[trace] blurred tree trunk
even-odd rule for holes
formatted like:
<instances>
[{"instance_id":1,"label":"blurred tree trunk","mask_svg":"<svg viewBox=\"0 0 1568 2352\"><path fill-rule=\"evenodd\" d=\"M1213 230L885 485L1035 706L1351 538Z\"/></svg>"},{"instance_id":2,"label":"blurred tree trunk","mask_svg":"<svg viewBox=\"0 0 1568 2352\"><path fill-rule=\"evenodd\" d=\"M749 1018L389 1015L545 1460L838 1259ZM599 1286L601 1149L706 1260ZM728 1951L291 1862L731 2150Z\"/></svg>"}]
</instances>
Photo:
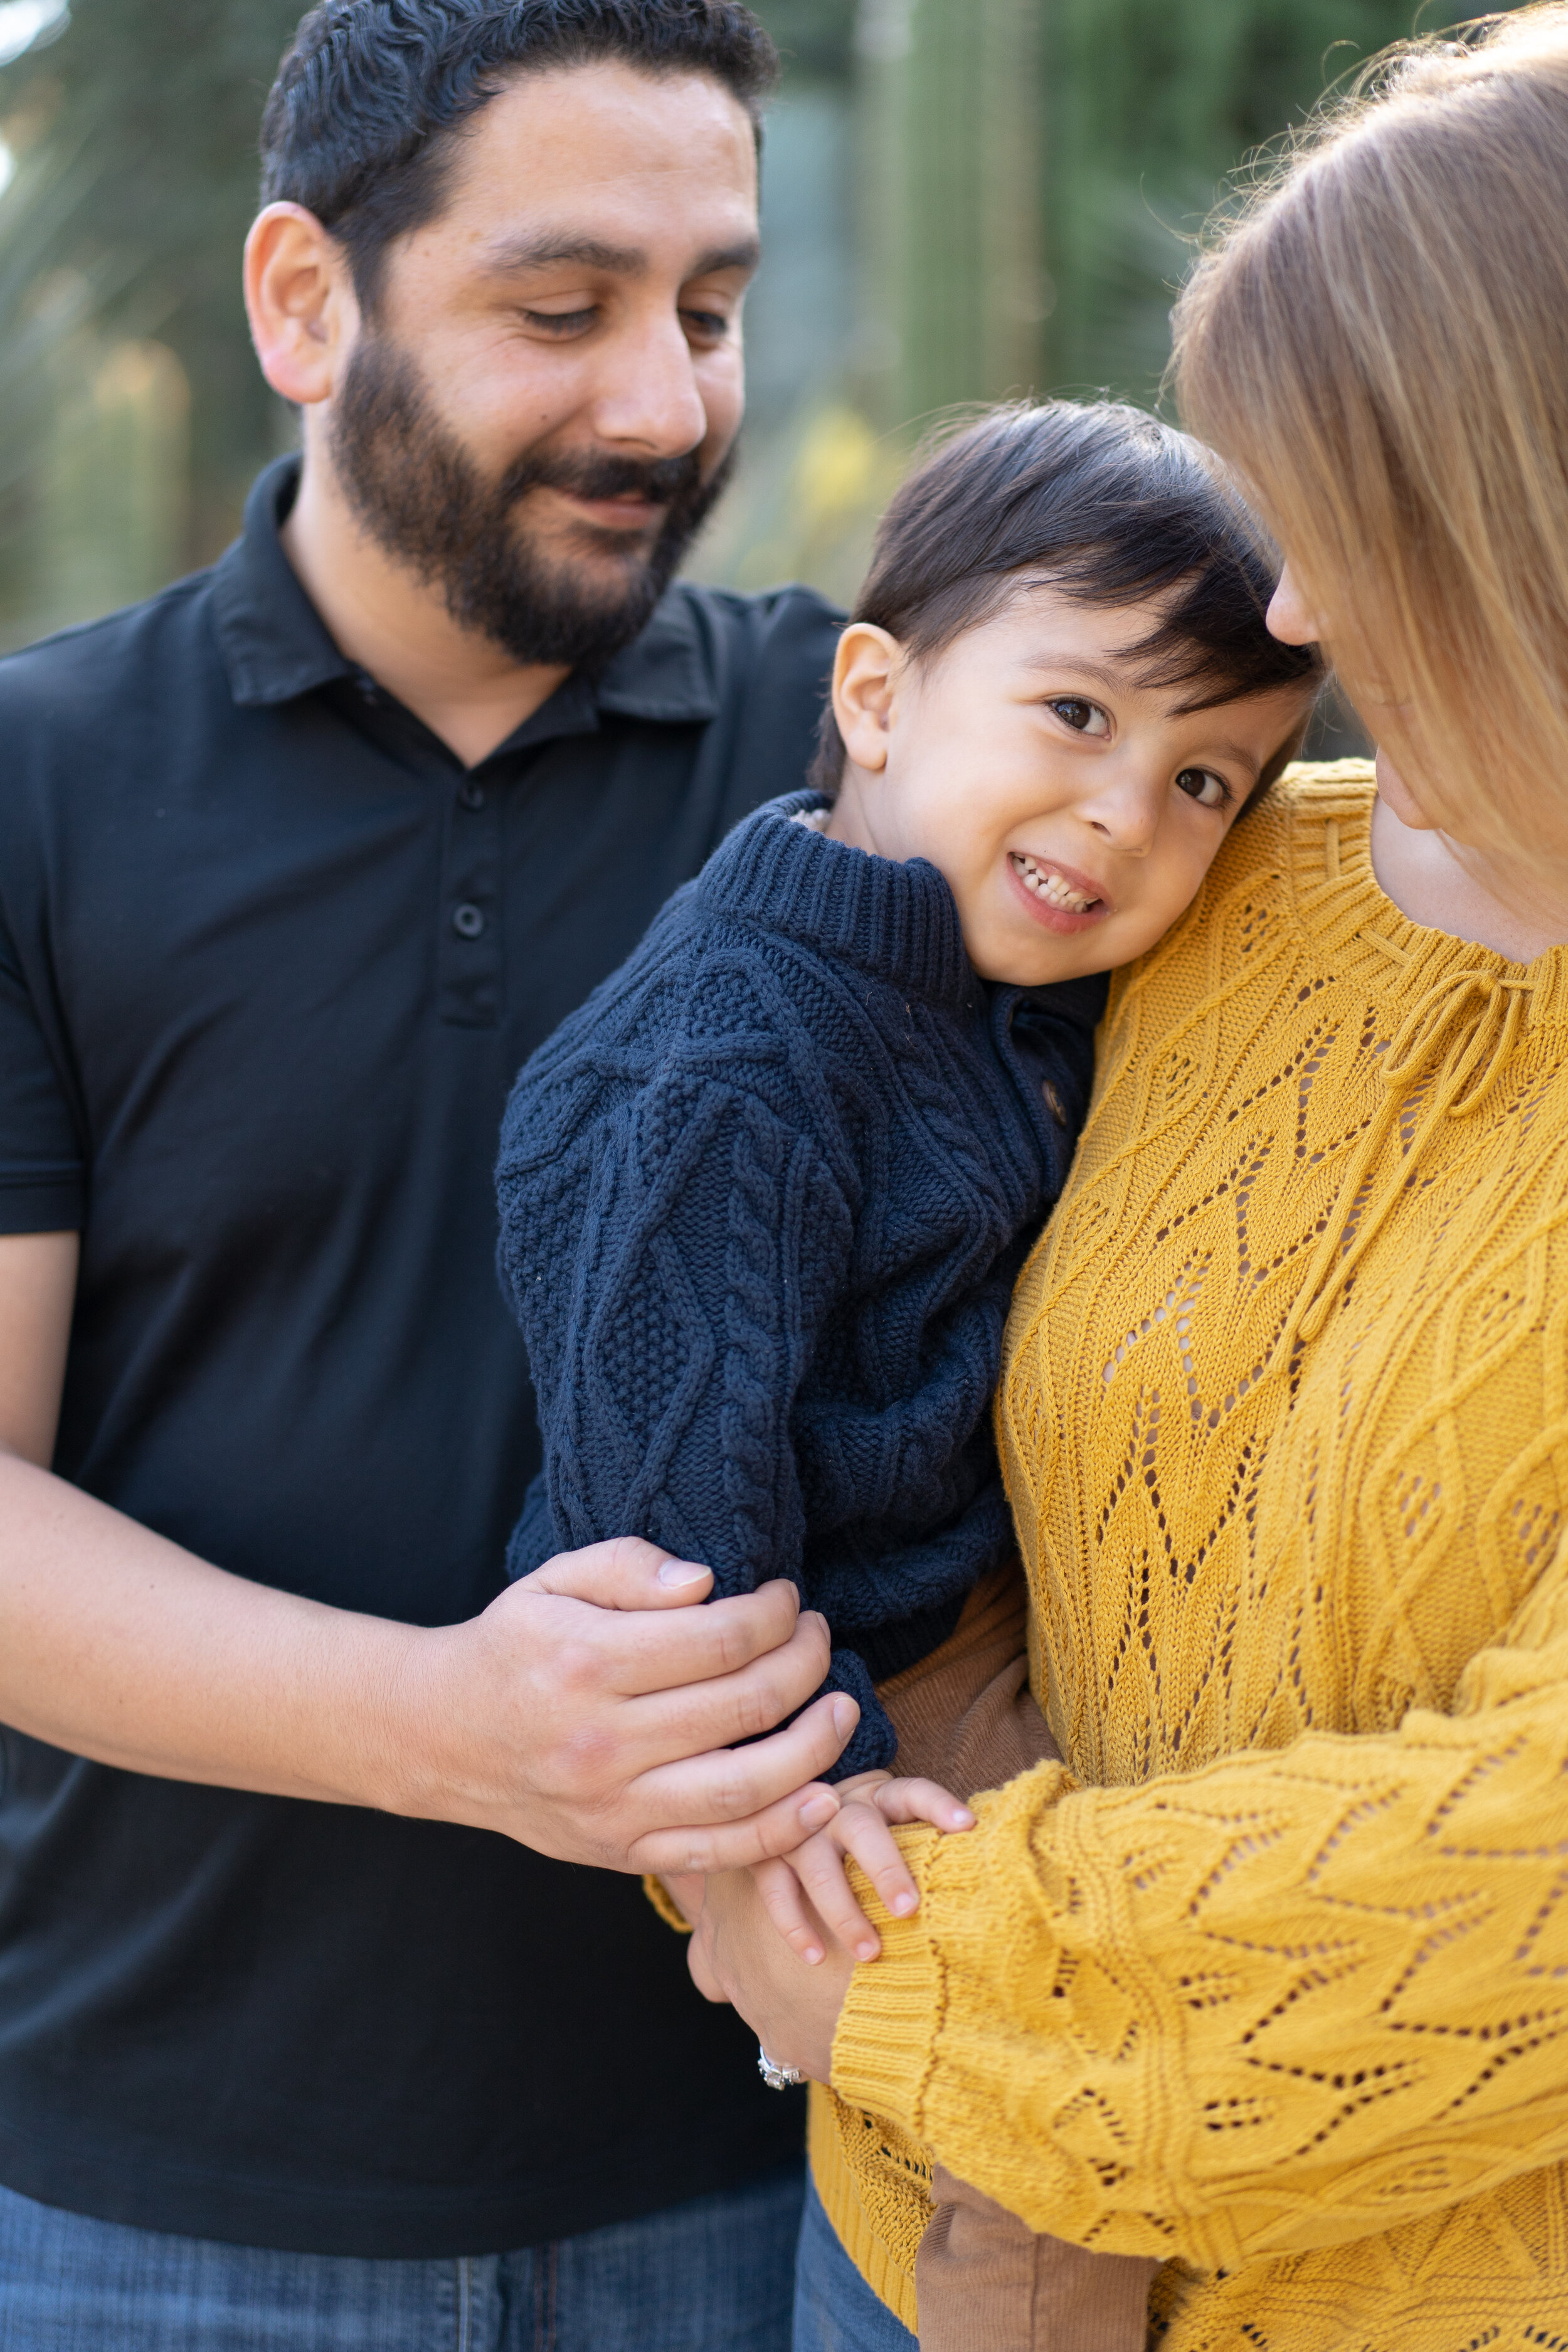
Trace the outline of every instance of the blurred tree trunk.
<instances>
[{"instance_id":1,"label":"blurred tree trunk","mask_svg":"<svg viewBox=\"0 0 1568 2352\"><path fill-rule=\"evenodd\" d=\"M866 397L882 423L896 425L958 403L1028 393L1039 387L1047 289L1042 265L1043 111L1038 46L1040 0L863 0L859 26L862 142L861 215L867 337L860 365Z\"/></svg>"},{"instance_id":2,"label":"blurred tree trunk","mask_svg":"<svg viewBox=\"0 0 1568 2352\"><path fill-rule=\"evenodd\" d=\"M58 395L38 470L31 518L33 626L66 625L153 594L184 569L190 483L189 387L181 361L164 345L149 340L109 342L88 329L63 340L50 357Z\"/></svg>"}]
</instances>

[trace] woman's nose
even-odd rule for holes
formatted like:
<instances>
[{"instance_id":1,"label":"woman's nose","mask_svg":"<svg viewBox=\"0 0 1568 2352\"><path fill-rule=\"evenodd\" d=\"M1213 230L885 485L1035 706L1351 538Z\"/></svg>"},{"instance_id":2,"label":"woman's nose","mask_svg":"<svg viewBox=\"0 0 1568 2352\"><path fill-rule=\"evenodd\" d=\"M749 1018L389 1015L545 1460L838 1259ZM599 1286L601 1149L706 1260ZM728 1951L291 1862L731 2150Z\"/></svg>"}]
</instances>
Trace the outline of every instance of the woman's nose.
<instances>
[{"instance_id":1,"label":"woman's nose","mask_svg":"<svg viewBox=\"0 0 1568 2352\"><path fill-rule=\"evenodd\" d=\"M1266 614L1266 625L1271 635L1283 644L1306 645L1320 641L1321 627L1288 562L1284 566Z\"/></svg>"}]
</instances>

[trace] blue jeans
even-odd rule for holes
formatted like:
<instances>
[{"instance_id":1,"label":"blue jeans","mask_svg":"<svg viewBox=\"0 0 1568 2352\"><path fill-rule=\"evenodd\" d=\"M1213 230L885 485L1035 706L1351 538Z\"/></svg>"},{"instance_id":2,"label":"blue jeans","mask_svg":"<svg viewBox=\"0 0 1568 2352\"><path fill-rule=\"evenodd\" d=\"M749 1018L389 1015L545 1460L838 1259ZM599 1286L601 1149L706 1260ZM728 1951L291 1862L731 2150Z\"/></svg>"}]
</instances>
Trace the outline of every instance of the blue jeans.
<instances>
[{"instance_id":1,"label":"blue jeans","mask_svg":"<svg viewBox=\"0 0 1568 2352\"><path fill-rule=\"evenodd\" d=\"M793 2352L918 2352L917 2339L883 2304L860 2275L828 2220L813 2184L808 2182L805 2210L801 2221L796 2271Z\"/></svg>"},{"instance_id":2,"label":"blue jeans","mask_svg":"<svg viewBox=\"0 0 1568 2352\"><path fill-rule=\"evenodd\" d=\"M170 2236L50 2209L0 2188L0 2352L789 2352L793 2265L802 2202L802 2169L794 2164L746 2185L645 2218L513 2254L401 2262L292 2254Z\"/></svg>"}]
</instances>

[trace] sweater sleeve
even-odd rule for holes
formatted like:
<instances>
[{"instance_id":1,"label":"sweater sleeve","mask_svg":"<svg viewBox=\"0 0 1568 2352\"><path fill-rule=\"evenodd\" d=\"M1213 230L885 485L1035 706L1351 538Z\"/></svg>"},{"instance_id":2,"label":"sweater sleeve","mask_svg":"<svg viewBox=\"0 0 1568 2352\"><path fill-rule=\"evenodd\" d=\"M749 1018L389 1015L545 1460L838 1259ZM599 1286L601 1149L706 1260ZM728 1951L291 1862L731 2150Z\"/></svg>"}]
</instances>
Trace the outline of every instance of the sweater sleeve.
<instances>
[{"instance_id":1,"label":"sweater sleeve","mask_svg":"<svg viewBox=\"0 0 1568 2352\"><path fill-rule=\"evenodd\" d=\"M544 1447L544 1511L536 1492L524 1514L510 1566L520 1574L553 1550L634 1532L714 1570L716 1596L743 1592L777 1577L801 1580L806 1519L791 1419L824 1320L847 1269L853 1235L847 1205L813 1132L745 1084L679 1067L662 1070L572 1139L574 1172L502 1192L501 1262L531 1349ZM863 1717L835 1777L889 1760L895 1744L865 1666L852 1649L836 1649L826 1686L847 1689ZM549 1213L555 1200L572 1203L570 1218Z\"/></svg>"},{"instance_id":2,"label":"sweater sleeve","mask_svg":"<svg viewBox=\"0 0 1568 2352\"><path fill-rule=\"evenodd\" d=\"M1131 1788L1085 1789L1048 1764L980 1802L981 1825L966 1836L900 1833L922 1889L921 1909L908 1922L879 1917L885 1956L856 1971L836 2038L832 2083L841 2096L913 2132L944 2165L1039 2228L1108 2251L1182 2255L1206 2270L1366 2237L1476 2196L1568 2154L1568 1544L1501 1638L1470 1662L1449 1715L1413 1710L1392 1736L1318 1735Z\"/></svg>"}]
</instances>

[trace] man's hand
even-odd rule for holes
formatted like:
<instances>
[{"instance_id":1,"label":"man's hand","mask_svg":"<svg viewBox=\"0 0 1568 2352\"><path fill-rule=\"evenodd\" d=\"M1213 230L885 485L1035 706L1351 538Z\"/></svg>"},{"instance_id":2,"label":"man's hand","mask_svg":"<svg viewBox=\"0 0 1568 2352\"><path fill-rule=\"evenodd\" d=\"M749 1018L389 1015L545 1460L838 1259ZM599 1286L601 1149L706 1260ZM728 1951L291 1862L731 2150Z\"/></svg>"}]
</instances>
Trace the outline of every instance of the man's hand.
<instances>
[{"instance_id":1,"label":"man's hand","mask_svg":"<svg viewBox=\"0 0 1568 2352\"><path fill-rule=\"evenodd\" d=\"M837 1812L837 1798L815 1780L841 1753L858 1712L844 1695L824 1696L781 1733L773 1727L805 1705L828 1671L828 1632L786 1583L702 1609L711 1576L636 1540L607 1544L551 1562L468 1624L431 1631L330 1607L230 1575L49 1474L78 1266L75 1234L0 1236L0 1721L66 1750L134 1772L279 1795L353 1804L488 1827L554 1856L629 1871L701 1872L743 1865L794 1847Z\"/></svg>"},{"instance_id":2,"label":"man's hand","mask_svg":"<svg viewBox=\"0 0 1568 2352\"><path fill-rule=\"evenodd\" d=\"M830 1638L823 1618L800 1610L795 1587L781 1580L750 1595L698 1607L712 1586L710 1572L628 1538L559 1557L508 1590L473 1622L428 1635L410 1654L409 1677L398 1704L413 1706L419 1727L408 1745L410 1788L397 1809L489 1826L561 1859L673 1875L736 1868L792 1848L836 1815L837 1797L814 1781L841 1753L859 1712L844 1694L825 1695L783 1732L773 1727L804 1704L827 1673Z\"/></svg>"},{"instance_id":3,"label":"man's hand","mask_svg":"<svg viewBox=\"0 0 1568 2352\"><path fill-rule=\"evenodd\" d=\"M813 2080L828 2082L836 2026L857 1962L824 1933L825 1959L810 1967L789 1948L769 1918L750 1871L710 1877L687 1954L693 1980L707 2000L731 2003L757 2034L762 2046L777 2064L794 2067Z\"/></svg>"},{"instance_id":4,"label":"man's hand","mask_svg":"<svg viewBox=\"0 0 1568 2352\"><path fill-rule=\"evenodd\" d=\"M49 1474L78 1264L75 1234L0 1237L0 1721L71 1752L134 1772L273 1794L353 1804L487 1827L560 1858L631 1871L700 1872L741 1866L793 1848L837 1812L837 1797L814 1781L842 1752L858 1712L844 1695L824 1696L781 1733L773 1727L805 1705L828 1671L828 1632L786 1583L703 1609L711 1576L637 1540L605 1544L551 1562L468 1623L433 1631L333 1608L228 1574Z\"/></svg>"},{"instance_id":5,"label":"man's hand","mask_svg":"<svg viewBox=\"0 0 1568 2352\"><path fill-rule=\"evenodd\" d=\"M630 1539L560 1559L502 1594L475 1621L428 1630L330 1607L226 1573L23 1459L0 1438L0 1720L59 1748L131 1771L272 1794L359 1805L490 1829L556 1857L626 1871L700 1872L741 1866L791 1848L837 1813L837 1797L815 1780L841 1753L858 1712L844 1694L826 1695L781 1732L771 1727L805 1704L828 1670L827 1629L786 1584L701 1609L710 1577Z\"/></svg>"}]
</instances>

